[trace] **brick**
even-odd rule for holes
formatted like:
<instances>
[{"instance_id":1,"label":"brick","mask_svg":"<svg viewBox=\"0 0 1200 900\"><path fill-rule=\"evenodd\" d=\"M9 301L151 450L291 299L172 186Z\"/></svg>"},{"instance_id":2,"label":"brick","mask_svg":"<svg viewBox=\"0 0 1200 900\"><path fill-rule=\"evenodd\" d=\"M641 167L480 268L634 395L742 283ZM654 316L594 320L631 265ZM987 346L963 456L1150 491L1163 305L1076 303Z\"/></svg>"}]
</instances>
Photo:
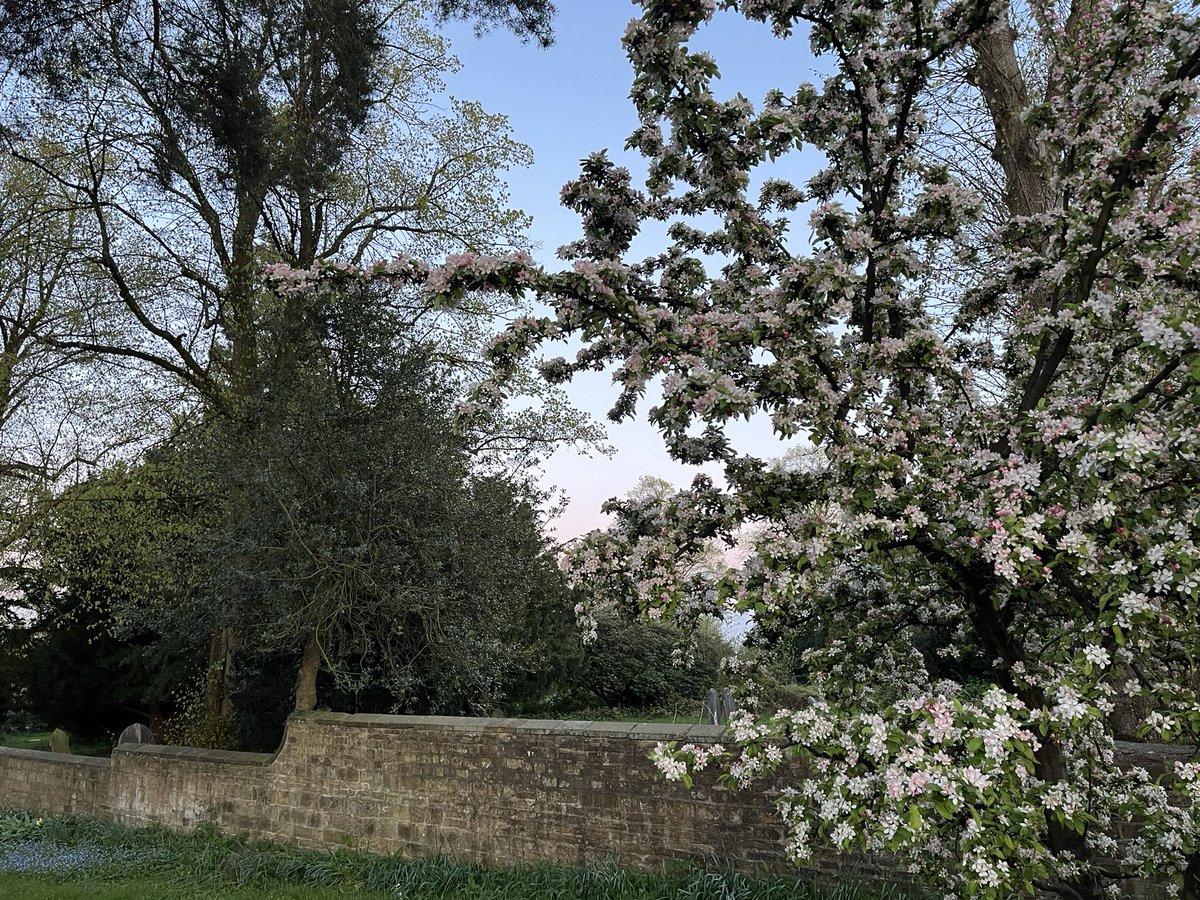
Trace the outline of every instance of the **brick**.
<instances>
[{"instance_id":1,"label":"brick","mask_svg":"<svg viewBox=\"0 0 1200 900\"><path fill-rule=\"evenodd\" d=\"M249 754L144 745L116 750L111 760L0 748L0 807L18 807L45 814L73 813L133 824L157 823L184 830L207 818L223 829L307 847L352 845L381 853L447 853L489 864L549 861L575 865L612 859L655 869L670 860L718 858L753 872L793 871L782 852L782 829L771 804L772 784L766 781L759 789L733 793L718 784L712 772L701 773L692 789L660 781L645 756L658 740L716 742L724 734L720 727L485 718L371 716L321 712L294 717L277 754ZM824 857L810 871L825 879L851 872L876 880L900 880L887 861ZM1121 762L1158 771L1181 753L1180 749L1127 744L1119 747ZM1152 883L1129 885L1132 897L1160 897Z\"/></svg>"}]
</instances>

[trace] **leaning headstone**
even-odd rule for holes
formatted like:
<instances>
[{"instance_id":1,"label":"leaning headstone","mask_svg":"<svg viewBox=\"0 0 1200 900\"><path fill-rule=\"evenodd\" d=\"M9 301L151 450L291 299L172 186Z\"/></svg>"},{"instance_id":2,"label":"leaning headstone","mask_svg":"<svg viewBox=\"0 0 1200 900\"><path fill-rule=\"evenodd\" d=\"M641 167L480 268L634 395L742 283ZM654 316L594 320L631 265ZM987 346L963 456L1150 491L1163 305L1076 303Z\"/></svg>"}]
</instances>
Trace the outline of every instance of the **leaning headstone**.
<instances>
[{"instance_id":1,"label":"leaning headstone","mask_svg":"<svg viewBox=\"0 0 1200 900\"><path fill-rule=\"evenodd\" d=\"M733 696L732 692L729 688L725 688L721 696L721 724L727 724L733 714L737 712L739 707Z\"/></svg>"},{"instance_id":2,"label":"leaning headstone","mask_svg":"<svg viewBox=\"0 0 1200 900\"><path fill-rule=\"evenodd\" d=\"M154 744L155 740L152 732L145 724L139 723L129 725L122 731L118 738L117 742L118 746L126 744Z\"/></svg>"},{"instance_id":3,"label":"leaning headstone","mask_svg":"<svg viewBox=\"0 0 1200 900\"><path fill-rule=\"evenodd\" d=\"M56 728L50 735L49 740L52 753L70 754L69 736L65 731Z\"/></svg>"},{"instance_id":4,"label":"leaning headstone","mask_svg":"<svg viewBox=\"0 0 1200 900\"><path fill-rule=\"evenodd\" d=\"M709 689L706 700L706 723L712 725L722 724L720 702L717 692L715 689Z\"/></svg>"}]
</instances>

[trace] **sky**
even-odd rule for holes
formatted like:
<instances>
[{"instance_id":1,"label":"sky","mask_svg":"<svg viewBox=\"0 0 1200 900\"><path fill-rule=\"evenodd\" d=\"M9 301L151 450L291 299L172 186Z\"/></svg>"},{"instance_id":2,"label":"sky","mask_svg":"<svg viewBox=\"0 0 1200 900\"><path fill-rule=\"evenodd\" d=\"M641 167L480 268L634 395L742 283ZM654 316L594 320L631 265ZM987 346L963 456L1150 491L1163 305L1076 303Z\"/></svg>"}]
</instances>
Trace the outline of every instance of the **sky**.
<instances>
[{"instance_id":1,"label":"sky","mask_svg":"<svg viewBox=\"0 0 1200 900\"><path fill-rule=\"evenodd\" d=\"M481 102L489 112L507 114L515 137L533 148L534 166L508 173L512 204L534 217L530 236L539 245L534 258L551 269L563 264L554 257L557 247L580 236L579 217L558 205L561 186L578 175L580 159L602 148L638 176L639 158L622 147L638 123L629 95L633 73L620 42L626 26L639 9L627 0L561 0L555 26L556 42L549 50L526 44L507 32L495 31L477 38L469 24L451 23L443 28L463 69L447 78L448 95ZM671 461L656 430L645 422L645 411L655 401L652 395L641 406L636 421L607 425L609 440L616 452L610 457L586 455L565 447L547 461L542 484L564 491L570 503L553 528L562 541L606 524L600 508L606 499L628 493L644 474L663 478L682 488L701 470ZM724 12L702 30L692 45L712 52L723 74L716 93L724 99L740 92L757 104L769 88L794 89L800 82L820 79L805 39L775 40L767 27ZM590 373L577 377L568 390L573 402L601 422L618 393L608 374ZM737 449L768 458L781 455L789 446L774 439L768 422L757 419L733 424L728 430ZM635 242L633 256L639 259L666 247L662 235L650 233ZM814 171L819 161L800 154L789 173L800 180ZM719 481L719 469L712 465L704 470Z\"/></svg>"}]
</instances>

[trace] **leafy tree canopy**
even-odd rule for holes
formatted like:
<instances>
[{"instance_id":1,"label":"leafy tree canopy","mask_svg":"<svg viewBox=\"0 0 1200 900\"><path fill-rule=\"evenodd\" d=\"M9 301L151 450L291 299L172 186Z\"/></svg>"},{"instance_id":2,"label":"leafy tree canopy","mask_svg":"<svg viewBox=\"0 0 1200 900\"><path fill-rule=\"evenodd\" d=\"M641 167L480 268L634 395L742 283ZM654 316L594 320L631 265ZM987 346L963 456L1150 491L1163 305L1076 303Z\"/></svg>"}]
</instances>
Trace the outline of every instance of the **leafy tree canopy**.
<instances>
[{"instance_id":1,"label":"leafy tree canopy","mask_svg":"<svg viewBox=\"0 0 1200 900\"><path fill-rule=\"evenodd\" d=\"M443 74L458 65L432 23L439 15L478 18L482 26L504 25L549 41L549 3L381 3L365 0L131 0L36 5L8 0L6 23L30 38L9 48L17 68L5 74L11 97L3 137L12 156L54 188L56 201L83 223L69 259L86 261L86 277L71 266L54 293L89 298L50 329L39 329L33 345L68 358L108 364L126 373L124 408L168 410L179 421L214 429L218 417L229 419L222 440L253 439L255 424L238 417L262 417L261 392L271 381L282 396L278 372L255 372L279 359L289 378L299 377L310 313L263 290L259 273L270 263L309 265L404 249L431 255L464 249L511 249L524 245L527 216L509 207L502 172L529 159L528 149L511 138L506 120L468 101L442 102ZM499 471L524 464L556 442L596 439L598 431L528 372L524 390L534 401L474 432L468 452ZM496 320L519 314L521 305L473 299L447 314L410 292L404 315L455 381L482 378L482 350ZM229 706L220 682L237 640L228 621L215 620L208 697L214 712ZM289 334L302 343L290 349L278 345Z\"/></svg>"},{"instance_id":2,"label":"leafy tree canopy","mask_svg":"<svg viewBox=\"0 0 1200 900\"><path fill-rule=\"evenodd\" d=\"M752 612L762 641L782 641L797 628L829 636L806 660L824 675L819 696L800 710L757 709L752 680L724 762L732 780L744 784L794 756L808 763L780 800L791 855L803 861L819 848L897 852L947 893L1001 899L1042 890L1093 900L1134 874L1155 874L1200 897L1200 766L1182 763L1159 782L1119 767L1112 727L1123 697L1144 704L1143 731L1196 745L1200 732L1197 668L1200 504L1195 467L1200 391L1200 306L1191 267L1200 254L1194 127L1200 65L1200 21L1175 4L928 2L646 0L624 39L636 72L633 94L641 125L628 142L648 157L645 189L601 154L590 158L563 197L584 219L571 270L552 274L517 258L454 259L422 276L445 303L467 290L535 291L554 314L518 320L492 347L498 383L478 396L486 404L537 347L570 335L583 343L573 359L546 359L541 368L552 381L610 364L622 389L612 415L632 416L651 379L661 378L664 399L648 413L676 460L723 465L724 486L702 477L653 516L642 513L580 543L573 565L580 588L684 624L732 608ZM804 36L836 69L821 85L791 84L754 102L715 95L716 61L688 44L719 6L769 24L780 39ZM811 442L825 465L775 469L731 445L725 424L752 414L768 416L779 434ZM963 110L986 110L984 126L970 133L995 159L1004 190L978 191L930 134ZM750 559L714 582L687 563L713 537L732 543L745 526L763 526ZM982 684L936 678L925 662L930 651L952 656L974 647L991 663ZM763 170L801 145L820 150L827 164L802 185ZM625 259L643 219L669 222L670 249L646 261ZM656 759L668 778L713 761L704 750L662 747ZM789 234L795 214L808 215L813 241L801 247ZM1117 823L1137 821L1140 838L1118 844Z\"/></svg>"},{"instance_id":3,"label":"leafy tree canopy","mask_svg":"<svg viewBox=\"0 0 1200 900\"><path fill-rule=\"evenodd\" d=\"M188 548L205 571L200 594L216 620L232 622L257 650L297 650L306 645L346 691L382 684L398 708L446 711L489 708L516 672L537 669L551 651L526 627L540 606L565 606L565 588L542 535L537 494L524 484L477 471L470 456L471 436L454 428L455 369L437 361L436 347L415 339L402 309L388 304L379 290L352 287L344 291L289 295L263 330L254 400L237 419L214 417L182 441L180 465L212 486L217 521Z\"/></svg>"}]
</instances>

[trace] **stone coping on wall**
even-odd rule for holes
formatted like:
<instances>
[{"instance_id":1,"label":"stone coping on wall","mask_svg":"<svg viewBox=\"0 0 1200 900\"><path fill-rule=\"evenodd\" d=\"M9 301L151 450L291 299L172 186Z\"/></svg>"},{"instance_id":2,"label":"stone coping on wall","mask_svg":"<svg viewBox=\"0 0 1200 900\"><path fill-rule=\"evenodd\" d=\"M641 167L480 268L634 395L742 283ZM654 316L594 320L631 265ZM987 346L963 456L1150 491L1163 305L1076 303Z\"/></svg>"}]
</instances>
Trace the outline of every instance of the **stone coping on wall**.
<instances>
[{"instance_id":1,"label":"stone coping on wall","mask_svg":"<svg viewBox=\"0 0 1200 900\"><path fill-rule=\"evenodd\" d=\"M121 744L116 747L116 751L123 754L133 754L141 756L152 756L235 765L256 766L267 766L274 760L277 754L271 753L257 753L209 749L169 745L137 744Z\"/></svg>"},{"instance_id":2,"label":"stone coping on wall","mask_svg":"<svg viewBox=\"0 0 1200 900\"><path fill-rule=\"evenodd\" d=\"M97 768L108 768L111 764L110 758L58 753L21 748L0 747L0 756L44 762L76 765Z\"/></svg>"},{"instance_id":3,"label":"stone coping on wall","mask_svg":"<svg viewBox=\"0 0 1200 900\"><path fill-rule=\"evenodd\" d=\"M729 737L725 726L658 723L482 717L358 714L317 711L293 715L279 749L274 753L254 753L169 745L121 744L114 749L118 753L245 766L269 766L286 747L291 724L298 721L349 728L364 728L390 730L431 730L467 733L504 733L545 736L553 735L712 744ZM1193 762L1200 760L1200 748L1164 744L1116 741L1118 761L1124 767L1142 766L1157 776L1176 761ZM111 758L64 754L20 748L0 747L0 756L103 768L111 766Z\"/></svg>"},{"instance_id":4,"label":"stone coping on wall","mask_svg":"<svg viewBox=\"0 0 1200 900\"><path fill-rule=\"evenodd\" d=\"M510 732L534 735L560 735L606 737L629 737L642 740L669 741L687 741L697 743L711 743L720 740L727 730L723 726L683 724L483 717L421 716L313 712L299 714L294 717L317 723L353 727L392 729L437 729L455 732Z\"/></svg>"},{"instance_id":5,"label":"stone coping on wall","mask_svg":"<svg viewBox=\"0 0 1200 900\"><path fill-rule=\"evenodd\" d=\"M579 720L530 719L515 717L470 717L407 715L358 714L317 711L293 715L289 723L304 721L320 725L402 731L415 729L470 733L506 733L549 736L554 735L604 738L627 738L646 741L669 741L711 744L729 736L724 726ZM170 745L123 744L114 748L117 752L246 766L269 766L287 744L288 735L286 731L280 747L275 753L252 753ZM1188 746L1138 742L1116 741L1118 759L1123 767L1142 766L1157 775L1177 761L1198 761L1200 749ZM0 755L11 757L95 767L109 767L112 759L19 748L0 747Z\"/></svg>"},{"instance_id":6,"label":"stone coping on wall","mask_svg":"<svg viewBox=\"0 0 1200 900\"><path fill-rule=\"evenodd\" d=\"M319 711L296 714L291 718L280 747L275 753L257 753L168 745L126 743L115 747L114 753L246 766L270 766L287 744L291 724L298 721L349 728L363 728L393 730L430 730L466 733L504 733L545 736L553 735L602 738L625 738L644 741L669 741L712 744L727 736L725 726L578 720L527 719L523 718L358 714ZM106 768L112 765L112 757L94 757L18 748L0 747L0 755L49 762Z\"/></svg>"}]
</instances>

